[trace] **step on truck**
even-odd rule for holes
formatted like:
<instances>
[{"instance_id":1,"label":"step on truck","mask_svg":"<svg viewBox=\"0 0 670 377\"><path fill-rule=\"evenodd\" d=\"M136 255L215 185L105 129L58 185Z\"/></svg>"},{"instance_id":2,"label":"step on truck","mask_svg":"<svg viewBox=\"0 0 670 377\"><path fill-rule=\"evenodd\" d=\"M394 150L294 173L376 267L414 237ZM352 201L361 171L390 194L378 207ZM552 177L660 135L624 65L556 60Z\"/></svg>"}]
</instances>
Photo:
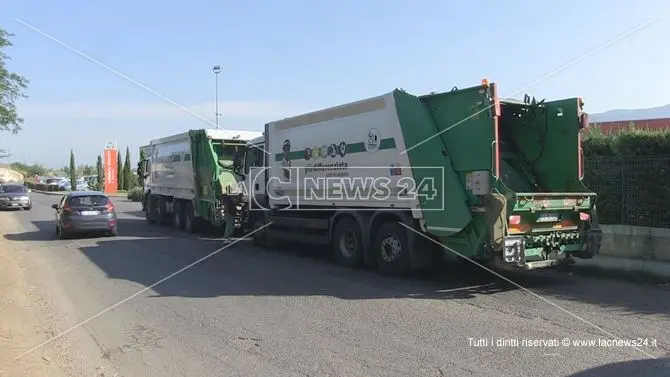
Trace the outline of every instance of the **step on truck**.
<instances>
[{"instance_id":1,"label":"step on truck","mask_svg":"<svg viewBox=\"0 0 670 377\"><path fill-rule=\"evenodd\" d=\"M194 232L207 225L221 227L227 220L223 210L222 199L227 187L231 187L230 194L234 196L239 210L244 213L243 205L249 201L240 190L240 177L235 171L236 154L245 150L248 141L263 134L259 132L213 129L197 129L151 141L149 145L141 147L146 157L138 163L138 171L143 178L144 193L142 205L147 219L150 223L167 224L171 223L176 228ZM240 216L235 221L239 228Z\"/></svg>"},{"instance_id":2,"label":"step on truck","mask_svg":"<svg viewBox=\"0 0 670 377\"><path fill-rule=\"evenodd\" d=\"M376 266L382 273L405 274L416 268L430 267L446 254L460 260L464 257L499 268L524 269L545 268L574 263L574 258L591 258L600 251L600 231L596 215L596 194L585 186L580 131L589 124L581 97L552 101L537 101L526 96L522 101L498 98L496 84L483 80L479 86L417 96L399 90L374 98L268 123L263 136L251 141L236 166L250 197L243 222L256 243L266 245L285 240L311 243L331 248L340 263L347 266Z\"/></svg>"}]
</instances>

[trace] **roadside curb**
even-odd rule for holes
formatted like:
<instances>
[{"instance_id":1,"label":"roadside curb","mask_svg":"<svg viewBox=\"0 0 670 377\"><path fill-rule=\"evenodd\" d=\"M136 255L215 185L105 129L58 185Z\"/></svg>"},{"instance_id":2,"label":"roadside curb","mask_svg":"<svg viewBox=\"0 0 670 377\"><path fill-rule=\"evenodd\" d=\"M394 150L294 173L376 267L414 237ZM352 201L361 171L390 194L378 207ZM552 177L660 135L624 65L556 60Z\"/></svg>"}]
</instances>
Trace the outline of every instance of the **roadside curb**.
<instances>
[{"instance_id":1,"label":"roadside curb","mask_svg":"<svg viewBox=\"0 0 670 377\"><path fill-rule=\"evenodd\" d=\"M31 192L48 195L59 196L67 195L68 191L46 191L31 189ZM128 193L107 193L109 194L104 194L110 197L126 197Z\"/></svg>"}]
</instances>

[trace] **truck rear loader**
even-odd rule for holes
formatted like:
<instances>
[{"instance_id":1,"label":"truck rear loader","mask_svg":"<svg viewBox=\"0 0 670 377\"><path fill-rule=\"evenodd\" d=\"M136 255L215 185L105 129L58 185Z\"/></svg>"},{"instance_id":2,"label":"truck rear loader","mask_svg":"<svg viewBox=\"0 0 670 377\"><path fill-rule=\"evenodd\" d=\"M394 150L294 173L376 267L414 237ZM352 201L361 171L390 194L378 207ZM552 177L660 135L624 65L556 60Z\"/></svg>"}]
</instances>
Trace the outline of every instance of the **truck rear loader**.
<instances>
[{"instance_id":1,"label":"truck rear loader","mask_svg":"<svg viewBox=\"0 0 670 377\"><path fill-rule=\"evenodd\" d=\"M398 89L381 96L265 124L264 136L251 141L235 165L249 195L242 226L252 231L255 243L268 245L283 239L318 244L331 248L339 262L347 266L375 265L383 273L404 274L415 268L429 267L446 254L477 260L499 268L525 269L542 268L574 263L574 258L591 258L600 251L600 231L596 216L596 195L583 184L583 153L579 131L589 124L580 97L547 102L526 97L523 101L499 99L496 85L484 80L480 86L415 96Z\"/></svg>"},{"instance_id":2,"label":"truck rear loader","mask_svg":"<svg viewBox=\"0 0 670 377\"><path fill-rule=\"evenodd\" d=\"M177 228L195 232L202 225L222 226L226 220L221 201L227 187L231 187L230 194L234 195L241 206L248 200L240 196L239 176L233 172L236 152L245 149L248 141L263 134L259 132L211 129L198 129L150 141L149 145L141 147L145 157L138 165L138 171L144 179L143 209L149 222L162 224L171 223Z\"/></svg>"}]
</instances>

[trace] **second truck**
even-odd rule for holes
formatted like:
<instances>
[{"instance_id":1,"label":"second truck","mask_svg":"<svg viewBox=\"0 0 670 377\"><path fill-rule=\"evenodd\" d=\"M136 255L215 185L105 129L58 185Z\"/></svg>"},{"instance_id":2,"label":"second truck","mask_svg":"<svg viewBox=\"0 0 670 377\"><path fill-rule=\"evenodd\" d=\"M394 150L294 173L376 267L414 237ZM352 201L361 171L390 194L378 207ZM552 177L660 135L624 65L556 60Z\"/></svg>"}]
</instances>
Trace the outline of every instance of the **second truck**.
<instances>
[{"instance_id":1,"label":"second truck","mask_svg":"<svg viewBox=\"0 0 670 377\"><path fill-rule=\"evenodd\" d=\"M198 129L154 140L147 145L140 148L145 158L138 163L138 171L143 178L143 209L149 222L161 224L171 223L177 228L189 231L196 231L204 226L220 227L227 220L222 205L222 198L228 188L228 194L233 195L242 210L247 200L239 189L239 177L235 172L236 155L246 149L247 141L259 136L261 132L212 129Z\"/></svg>"}]
</instances>

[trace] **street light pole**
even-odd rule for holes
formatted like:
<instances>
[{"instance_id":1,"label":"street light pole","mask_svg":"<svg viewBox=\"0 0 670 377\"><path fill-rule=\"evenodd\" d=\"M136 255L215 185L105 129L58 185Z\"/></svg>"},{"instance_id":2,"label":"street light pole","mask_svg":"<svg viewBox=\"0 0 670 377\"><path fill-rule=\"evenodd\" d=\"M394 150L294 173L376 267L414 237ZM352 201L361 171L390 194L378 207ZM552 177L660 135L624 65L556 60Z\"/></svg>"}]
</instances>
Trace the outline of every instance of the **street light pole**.
<instances>
[{"instance_id":1,"label":"street light pole","mask_svg":"<svg viewBox=\"0 0 670 377\"><path fill-rule=\"evenodd\" d=\"M218 75L221 71L221 67L217 65L216 64L213 68L213 72L215 75L215 109L216 125L216 129L219 129L219 110L218 105L219 107L218 94Z\"/></svg>"}]
</instances>

